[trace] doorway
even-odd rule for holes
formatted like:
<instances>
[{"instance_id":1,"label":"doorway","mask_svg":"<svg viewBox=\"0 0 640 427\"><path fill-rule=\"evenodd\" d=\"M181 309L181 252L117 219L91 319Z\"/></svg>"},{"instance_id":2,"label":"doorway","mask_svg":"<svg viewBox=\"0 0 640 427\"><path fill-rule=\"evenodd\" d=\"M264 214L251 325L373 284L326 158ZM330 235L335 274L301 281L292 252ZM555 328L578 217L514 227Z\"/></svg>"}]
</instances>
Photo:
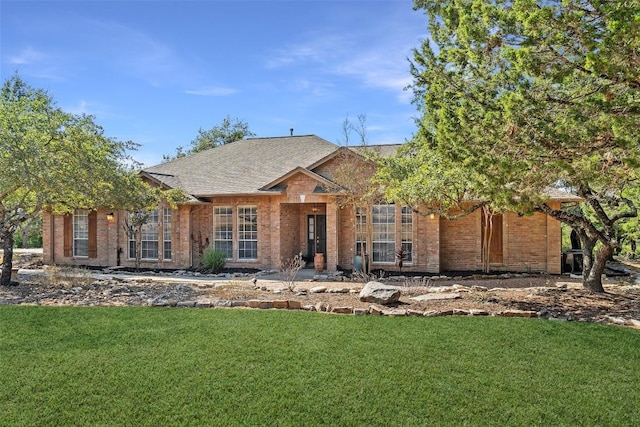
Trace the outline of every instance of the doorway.
<instances>
[{"instance_id":1,"label":"doorway","mask_svg":"<svg viewBox=\"0 0 640 427\"><path fill-rule=\"evenodd\" d=\"M309 260L313 260L316 253L323 253L326 264L326 215L308 215L307 220L307 247L308 249L307 256Z\"/></svg>"}]
</instances>

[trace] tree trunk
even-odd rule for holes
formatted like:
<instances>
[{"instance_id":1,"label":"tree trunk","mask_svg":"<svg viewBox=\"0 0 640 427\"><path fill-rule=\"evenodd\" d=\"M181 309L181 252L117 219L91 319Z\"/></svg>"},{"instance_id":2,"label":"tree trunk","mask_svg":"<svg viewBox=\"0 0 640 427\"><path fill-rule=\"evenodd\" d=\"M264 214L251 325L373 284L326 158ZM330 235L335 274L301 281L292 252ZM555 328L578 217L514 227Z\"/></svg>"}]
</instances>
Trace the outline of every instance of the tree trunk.
<instances>
[{"instance_id":1,"label":"tree trunk","mask_svg":"<svg viewBox=\"0 0 640 427\"><path fill-rule=\"evenodd\" d=\"M2 271L0 277L0 286L9 286L11 282L12 262L13 254L13 250L14 240L13 233L7 233L3 238L3 258Z\"/></svg>"},{"instance_id":2,"label":"tree trunk","mask_svg":"<svg viewBox=\"0 0 640 427\"><path fill-rule=\"evenodd\" d=\"M603 245L596 253L589 270L583 269L583 286L590 291L601 293L605 292L602 283L602 276L604 273L607 261L613 252L613 246L609 245Z\"/></svg>"}]
</instances>

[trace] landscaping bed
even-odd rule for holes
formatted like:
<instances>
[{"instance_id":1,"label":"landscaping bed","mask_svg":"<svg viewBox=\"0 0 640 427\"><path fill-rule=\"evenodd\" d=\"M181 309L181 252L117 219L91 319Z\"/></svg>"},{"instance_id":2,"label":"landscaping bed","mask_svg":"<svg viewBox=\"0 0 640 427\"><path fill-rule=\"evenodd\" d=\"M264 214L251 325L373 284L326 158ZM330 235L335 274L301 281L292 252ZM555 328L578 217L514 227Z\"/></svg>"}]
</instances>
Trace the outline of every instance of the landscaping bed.
<instances>
[{"instance_id":1,"label":"landscaping bed","mask_svg":"<svg viewBox=\"0 0 640 427\"><path fill-rule=\"evenodd\" d=\"M633 265L624 265L631 275L608 278L605 282L606 294L595 294L583 289L579 279L564 275L520 274L449 276L390 277L378 280L401 289L401 298L395 303L386 305L363 302L358 297L364 281L338 276L330 281L307 280L289 281L275 274L268 276L239 274L209 279L205 276L178 276L157 272L151 276L130 275L126 274L101 275L97 280L93 271L52 267L45 267L45 274L24 278L16 285L0 288L0 304L18 304L72 306L156 306L208 308L213 307L228 307L297 309L344 314L406 316L439 316L448 315L537 317L553 319L613 323L640 328L640 286L635 285L637 270Z\"/></svg>"}]
</instances>

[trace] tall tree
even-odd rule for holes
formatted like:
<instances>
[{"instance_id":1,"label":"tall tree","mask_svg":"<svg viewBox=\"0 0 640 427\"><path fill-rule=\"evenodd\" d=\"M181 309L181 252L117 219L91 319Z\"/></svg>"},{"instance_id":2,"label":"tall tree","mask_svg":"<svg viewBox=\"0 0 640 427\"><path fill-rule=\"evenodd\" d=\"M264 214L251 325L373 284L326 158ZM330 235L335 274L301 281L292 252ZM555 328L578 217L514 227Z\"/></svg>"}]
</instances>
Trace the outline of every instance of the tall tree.
<instances>
[{"instance_id":1,"label":"tall tree","mask_svg":"<svg viewBox=\"0 0 640 427\"><path fill-rule=\"evenodd\" d=\"M174 156L168 155L163 155L163 161L170 161L190 154L199 152L222 145L226 144L249 137L256 135L251 132L247 123L238 118L232 119L227 115L219 125L213 126L211 129L205 130L201 128L198 131L198 135L191 142L191 147L185 150L182 146L177 147L176 152Z\"/></svg>"},{"instance_id":2,"label":"tall tree","mask_svg":"<svg viewBox=\"0 0 640 427\"><path fill-rule=\"evenodd\" d=\"M640 162L639 129L640 119L640 3L636 0L547 0L437 1L415 0L415 8L426 12L429 36L415 52L411 67L415 100L422 114L418 133L400 157L386 163L381 176L387 186L388 196L441 209L463 206L469 211L484 206L492 211L543 212L571 226L579 234L583 250L583 284L590 290L603 292L601 277L610 254L619 245L614 225L637 215L636 202L626 195L637 183ZM547 202L547 190L553 187L572 190L585 201L583 211L552 208ZM462 205L463 200L478 200L473 205Z\"/></svg>"},{"instance_id":3,"label":"tall tree","mask_svg":"<svg viewBox=\"0 0 640 427\"><path fill-rule=\"evenodd\" d=\"M42 214L45 209L55 213L71 212L75 208L93 209L99 207L111 208L132 207L137 203L129 195L147 192L159 195L159 191L143 183L127 151L135 148L135 143L121 142L105 136L102 128L96 124L91 116L69 114L57 107L52 97L43 90L33 88L16 75L3 83L0 94L0 169L2 176L0 183L0 240L3 244L4 260L0 277L0 286L10 284L14 238L14 234L19 226Z\"/></svg>"}]
</instances>

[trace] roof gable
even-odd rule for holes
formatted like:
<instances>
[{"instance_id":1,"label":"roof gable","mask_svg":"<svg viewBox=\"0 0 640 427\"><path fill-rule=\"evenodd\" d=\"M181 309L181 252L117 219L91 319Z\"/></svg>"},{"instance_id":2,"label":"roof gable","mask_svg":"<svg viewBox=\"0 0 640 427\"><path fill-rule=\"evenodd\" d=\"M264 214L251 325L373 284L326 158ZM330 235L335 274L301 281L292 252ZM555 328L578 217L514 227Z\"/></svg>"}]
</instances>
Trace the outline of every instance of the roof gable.
<instances>
[{"instance_id":1,"label":"roof gable","mask_svg":"<svg viewBox=\"0 0 640 427\"><path fill-rule=\"evenodd\" d=\"M144 172L152 176L160 182L173 188L180 188L187 193L198 197L218 195L245 194L260 194L266 188L272 187L284 177L299 168L306 169L331 155L340 147L314 135L267 138L252 138L237 141L145 169Z\"/></svg>"}]
</instances>

